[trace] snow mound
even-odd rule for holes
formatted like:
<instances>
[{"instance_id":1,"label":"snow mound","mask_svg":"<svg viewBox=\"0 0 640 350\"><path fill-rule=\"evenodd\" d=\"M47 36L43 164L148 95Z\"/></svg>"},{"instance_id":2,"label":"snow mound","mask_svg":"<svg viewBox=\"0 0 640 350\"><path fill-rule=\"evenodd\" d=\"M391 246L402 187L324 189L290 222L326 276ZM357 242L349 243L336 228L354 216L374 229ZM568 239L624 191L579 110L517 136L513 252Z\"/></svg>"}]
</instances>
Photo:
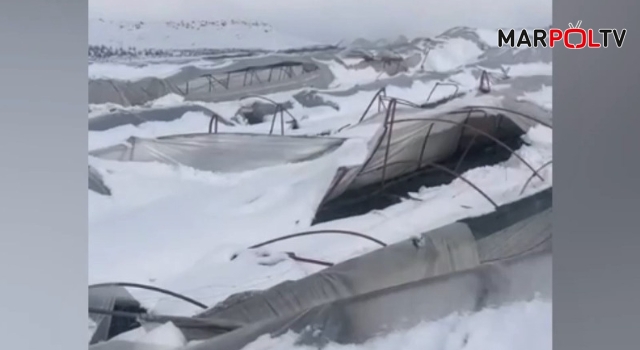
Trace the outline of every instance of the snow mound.
<instances>
[{"instance_id":1,"label":"snow mound","mask_svg":"<svg viewBox=\"0 0 640 350\"><path fill-rule=\"evenodd\" d=\"M428 71L445 72L457 69L465 65L477 62L479 56L483 54L483 50L474 42L470 40L458 37L449 39L430 50L426 58L425 67Z\"/></svg>"}]
</instances>

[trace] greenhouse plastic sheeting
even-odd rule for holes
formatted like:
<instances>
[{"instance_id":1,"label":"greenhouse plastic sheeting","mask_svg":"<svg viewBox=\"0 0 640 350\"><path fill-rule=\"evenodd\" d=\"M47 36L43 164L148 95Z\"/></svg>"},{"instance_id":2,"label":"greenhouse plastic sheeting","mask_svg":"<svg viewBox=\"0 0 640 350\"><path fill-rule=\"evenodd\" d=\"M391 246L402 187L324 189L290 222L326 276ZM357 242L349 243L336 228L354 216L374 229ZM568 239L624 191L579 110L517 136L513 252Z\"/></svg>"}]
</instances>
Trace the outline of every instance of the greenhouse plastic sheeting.
<instances>
[{"instance_id":1,"label":"greenhouse plastic sheeting","mask_svg":"<svg viewBox=\"0 0 640 350\"><path fill-rule=\"evenodd\" d=\"M328 339L336 341L359 341L378 331L376 320L390 315L372 315L362 318L352 319L370 307L344 317L357 325L340 323L341 315L335 310L351 310L342 303L357 305L368 303L369 298L377 298L408 285L425 285L423 293L427 296L450 287L449 292L443 292L443 309L436 307L424 315L438 317L441 312L458 311L456 304L460 299L463 312L477 290L469 289L470 295L456 296L459 291L439 282L432 283L427 281L447 281L449 276L459 275L461 271L483 271L476 268L491 262L503 267L504 260L513 260L536 253L548 254L551 248L551 221L552 189L547 189L535 194L502 206L488 214L463 220L338 264L300 280L285 282L264 291L256 291L237 294L195 317L199 319L216 321L223 320L228 323L245 324L243 328L227 333L215 327L188 327L179 319L174 320L187 339L211 341L225 349L229 342L243 342L261 332L275 332L286 329L301 330L305 322L310 325L337 323L329 329L320 329ZM491 267L498 270L488 274L501 277L494 281L521 284L520 280L514 281L511 276L502 280L501 267ZM474 272L478 278L485 279L486 272ZM391 311L398 300L385 304ZM466 283L474 282L472 277L465 277ZM354 328L361 329L356 333L350 333ZM524 283L525 292L531 292ZM218 349L213 347L197 349ZM490 278L483 283L495 280ZM539 288L535 285L528 286L532 288Z\"/></svg>"},{"instance_id":2,"label":"greenhouse plastic sheeting","mask_svg":"<svg viewBox=\"0 0 640 350\"><path fill-rule=\"evenodd\" d=\"M92 156L110 160L144 162L159 162L172 165L184 165L200 170L218 172L237 172L272 166L311 160L334 151L343 144L344 139L323 137L282 136L257 134L223 133L179 135L150 139L132 137L126 143L90 152Z\"/></svg>"},{"instance_id":3,"label":"greenhouse plastic sheeting","mask_svg":"<svg viewBox=\"0 0 640 350\"><path fill-rule=\"evenodd\" d=\"M494 212L467 221L450 224L426 233L418 237L406 240L340 263L297 281L288 281L266 290L237 294L199 315L199 317L211 317L246 323L293 314L320 304L422 279L474 267L483 262L497 260L533 251L545 242L550 242L551 233L551 188L537 194L500 207Z\"/></svg>"},{"instance_id":4,"label":"greenhouse plastic sheeting","mask_svg":"<svg viewBox=\"0 0 640 350\"><path fill-rule=\"evenodd\" d=\"M207 123L214 114L218 118L219 123L226 125L232 125L209 109L201 106L193 105L187 105L185 106L176 106L157 108L136 109L130 110L119 110L98 116L89 119L88 126L89 131L105 131L117 127L127 125L137 126L147 122L159 121L166 122L175 120L181 118L185 113L192 112L199 112L203 114L203 131L206 130Z\"/></svg>"},{"instance_id":5,"label":"greenhouse plastic sheeting","mask_svg":"<svg viewBox=\"0 0 640 350\"><path fill-rule=\"evenodd\" d=\"M328 88L334 77L328 66L310 57L273 54L239 59L230 64L217 67L205 68L190 66L183 67L179 72L165 78L149 77L133 81L127 81L111 79L94 79L89 81L88 91L89 103L94 104L114 103L123 106L139 106L169 94L175 94L183 96L187 100L196 101L219 102L237 99L249 94L259 94L263 95L278 92L294 90L312 86L319 89ZM256 84L246 84L256 72L264 71L268 72L272 67L287 66L303 67L305 74L291 75L285 73L269 82L264 77L256 79ZM229 75L233 75L231 83L226 90L219 85L220 79L214 85L205 76L212 75L225 80Z\"/></svg>"},{"instance_id":6,"label":"greenhouse plastic sheeting","mask_svg":"<svg viewBox=\"0 0 640 350\"><path fill-rule=\"evenodd\" d=\"M471 312L508 303L531 300L535 298L550 299L552 290L552 255L550 248L545 251L495 263L481 265L473 269L396 286L318 306L295 315L268 320L249 325L240 329L187 347L188 350L238 350L265 334L276 336L292 331L299 334L299 342L303 344L321 345L331 342L345 344L362 343L376 336L384 335L390 331L386 325L394 325L394 330L411 328L422 322L436 320L456 312Z\"/></svg>"},{"instance_id":7,"label":"greenhouse plastic sheeting","mask_svg":"<svg viewBox=\"0 0 640 350\"><path fill-rule=\"evenodd\" d=\"M349 188L357 188L393 178L415 171L420 166L443 161L465 148L472 142L474 147L478 147L496 142L489 137L503 141L521 136L540 121L549 125L551 118L549 113L532 104L519 102L511 98L491 98L487 100L477 97L473 97L450 102L435 109L420 109L398 105L395 114L394 121L385 129L386 112L380 112L369 117L361 123L347 129L350 133L361 127L368 127L372 124L380 124L380 130L374 137L376 144L371 150L370 158L356 178L348 184ZM474 107L476 103L487 103L486 107Z\"/></svg>"},{"instance_id":8,"label":"greenhouse plastic sheeting","mask_svg":"<svg viewBox=\"0 0 640 350\"><path fill-rule=\"evenodd\" d=\"M449 273L477 266L479 262L473 236L470 230L464 224L454 224L432 231L418 239L404 241L372 252L325 269L301 280L285 282L260 293L244 298L240 295L229 299L198 317L212 317L245 323L250 323L291 314L331 301L365 293L420 279Z\"/></svg>"}]
</instances>

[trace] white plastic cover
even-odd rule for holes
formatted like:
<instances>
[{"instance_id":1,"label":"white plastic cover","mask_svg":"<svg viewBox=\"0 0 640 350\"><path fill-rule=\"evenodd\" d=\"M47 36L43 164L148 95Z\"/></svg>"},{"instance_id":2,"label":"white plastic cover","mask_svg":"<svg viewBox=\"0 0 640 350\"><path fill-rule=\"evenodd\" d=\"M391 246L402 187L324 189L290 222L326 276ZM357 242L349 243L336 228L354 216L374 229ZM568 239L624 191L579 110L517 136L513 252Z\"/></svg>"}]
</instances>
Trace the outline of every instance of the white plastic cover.
<instances>
[{"instance_id":1,"label":"white plastic cover","mask_svg":"<svg viewBox=\"0 0 640 350\"><path fill-rule=\"evenodd\" d=\"M315 159L336 150L345 140L337 138L286 136L257 134L223 133L177 135L152 139L132 137L126 143L90 152L92 156L110 160L144 162L159 162L172 165L184 165L200 170L218 172L238 172L260 168Z\"/></svg>"}]
</instances>

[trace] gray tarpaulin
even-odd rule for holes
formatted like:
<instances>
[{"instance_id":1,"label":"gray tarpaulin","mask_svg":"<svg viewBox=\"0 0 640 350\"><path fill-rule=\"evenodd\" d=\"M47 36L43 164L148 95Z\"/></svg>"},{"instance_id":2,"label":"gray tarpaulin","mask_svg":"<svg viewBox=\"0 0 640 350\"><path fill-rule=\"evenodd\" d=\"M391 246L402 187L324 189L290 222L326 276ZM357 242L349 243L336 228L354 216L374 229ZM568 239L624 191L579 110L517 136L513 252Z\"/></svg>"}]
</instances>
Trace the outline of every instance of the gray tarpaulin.
<instances>
[{"instance_id":1,"label":"gray tarpaulin","mask_svg":"<svg viewBox=\"0 0 640 350\"><path fill-rule=\"evenodd\" d=\"M284 282L267 290L235 295L201 314L197 317L211 317L245 323L250 323L293 315L315 306L431 277L449 274L456 271L473 268L483 262L493 261L524 254L540 249L542 241L550 244L551 230L551 189L498 208L495 212L463 222L454 223L426 233L417 238L400 242L341 263L300 280ZM549 244L541 247L548 248Z\"/></svg>"},{"instance_id":2,"label":"gray tarpaulin","mask_svg":"<svg viewBox=\"0 0 640 350\"><path fill-rule=\"evenodd\" d=\"M279 335L292 331L300 335L299 339L300 343L320 346L329 342L335 342L343 344L362 343L376 336L381 336L387 333L416 326L421 322L436 320L455 312L469 312L478 311L483 308L539 298L550 299L552 290L552 262L551 250L490 264L481 265L475 268L433 278L429 278L368 293L318 306L292 316L262 321L185 348L189 350L238 350L265 334Z\"/></svg>"},{"instance_id":3,"label":"gray tarpaulin","mask_svg":"<svg viewBox=\"0 0 640 350\"><path fill-rule=\"evenodd\" d=\"M351 185L352 189L381 181L385 160L387 165L385 172L386 180L416 170L422 153L422 165L442 160L453 154L456 150L460 133L460 126L442 123L436 123L431 127L432 123L421 121L394 123L389 141L389 131L382 135L382 141L371 157L370 161ZM396 119L420 118L434 113L425 110L402 108L399 107L396 112ZM466 115L452 115L444 118L460 123L464 121ZM365 123L384 123L384 119L379 118L383 114L378 114ZM428 144L424 145L425 137L429 131ZM389 152L385 151L389 147Z\"/></svg>"},{"instance_id":4,"label":"gray tarpaulin","mask_svg":"<svg viewBox=\"0 0 640 350\"><path fill-rule=\"evenodd\" d=\"M203 118L203 131L207 130L211 115L216 115L219 123L226 125L233 125L207 108L196 105L182 105L169 107L139 109L133 110L119 110L89 119L88 127L89 131L105 131L119 126L128 125L138 126L146 122L159 121L167 122L181 118L186 112L201 112L208 118Z\"/></svg>"},{"instance_id":5,"label":"gray tarpaulin","mask_svg":"<svg viewBox=\"0 0 640 350\"><path fill-rule=\"evenodd\" d=\"M550 188L520 200L498 208L495 212L478 217L465 219L461 221L470 227L477 241L478 253L482 262L491 261L521 254L525 252L544 250L551 245L552 229L552 190Z\"/></svg>"},{"instance_id":6,"label":"gray tarpaulin","mask_svg":"<svg viewBox=\"0 0 640 350\"><path fill-rule=\"evenodd\" d=\"M204 171L223 172L236 172L256 169L262 167L273 166L315 159L336 150L343 143L345 139L320 137L283 136L275 135L228 133L199 134L177 135L151 139L138 138L132 137L126 143L90 152L92 156L110 160L144 162L159 162L172 165L183 165Z\"/></svg>"},{"instance_id":7,"label":"gray tarpaulin","mask_svg":"<svg viewBox=\"0 0 640 350\"><path fill-rule=\"evenodd\" d=\"M334 78L326 64L313 60L309 54L298 56L273 54L239 59L231 64L213 68L185 67L175 74L165 78L150 77L134 81L95 79L89 81L89 103L94 104L113 103L123 106L138 106L172 93L184 96L186 100L216 102L234 100L249 94L268 94L308 87L322 89L327 88ZM271 70L285 66L284 70ZM204 77L211 76L216 79Z\"/></svg>"},{"instance_id":8,"label":"gray tarpaulin","mask_svg":"<svg viewBox=\"0 0 640 350\"><path fill-rule=\"evenodd\" d=\"M278 334L290 330L300 333L305 341L315 343L334 341L346 343L363 341L386 330L383 325L393 324L399 327L410 327L423 320L432 320L457 311L474 311L483 307L519 300L528 300L538 291L544 297L549 296L550 289L551 211L552 198L551 188L501 207L494 212L452 224L343 262L300 280L285 282L266 290L237 294L195 317L205 320L222 320L233 323L248 324L240 329L226 333L214 327L193 329L181 326L182 319L174 322L183 332L187 339L205 341L188 349L196 350L239 349L262 334Z\"/></svg>"},{"instance_id":9,"label":"gray tarpaulin","mask_svg":"<svg viewBox=\"0 0 640 350\"><path fill-rule=\"evenodd\" d=\"M297 281L291 281L280 284L265 291L245 298L233 297L198 317L212 317L247 323L293 314L317 305L343 298L370 292L379 289L476 266L479 262L472 233L466 226L461 224L448 226L431 232L418 241L404 241L339 264Z\"/></svg>"},{"instance_id":10,"label":"gray tarpaulin","mask_svg":"<svg viewBox=\"0 0 640 350\"><path fill-rule=\"evenodd\" d=\"M525 251L529 252L532 251L544 250L551 244L552 228L551 218L552 212L550 208L532 217L526 219L516 224L496 233L479 240L477 244L478 253L481 257L482 261L492 261L501 259L505 257L518 255Z\"/></svg>"},{"instance_id":11,"label":"gray tarpaulin","mask_svg":"<svg viewBox=\"0 0 640 350\"><path fill-rule=\"evenodd\" d=\"M89 80L88 91L90 104L97 104L114 103L125 107L142 105L148 102L169 94L181 94L180 90L173 84L168 81L158 78L150 77L135 81L129 81L102 79Z\"/></svg>"}]
</instances>

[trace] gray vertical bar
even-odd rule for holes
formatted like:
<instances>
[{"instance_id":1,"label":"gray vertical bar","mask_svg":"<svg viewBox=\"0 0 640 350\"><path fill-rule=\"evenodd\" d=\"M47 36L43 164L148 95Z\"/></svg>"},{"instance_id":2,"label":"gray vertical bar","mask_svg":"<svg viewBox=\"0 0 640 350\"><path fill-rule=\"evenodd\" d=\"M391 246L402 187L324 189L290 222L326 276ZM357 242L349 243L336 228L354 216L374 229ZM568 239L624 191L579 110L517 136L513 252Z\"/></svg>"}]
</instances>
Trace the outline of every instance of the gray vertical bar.
<instances>
[{"instance_id":1,"label":"gray vertical bar","mask_svg":"<svg viewBox=\"0 0 640 350\"><path fill-rule=\"evenodd\" d=\"M55 349L86 350L88 336L87 299L87 115L87 1L20 0L3 2L0 6L0 116L2 123L0 132L0 348L15 350Z\"/></svg>"},{"instance_id":2,"label":"gray vertical bar","mask_svg":"<svg viewBox=\"0 0 640 350\"><path fill-rule=\"evenodd\" d=\"M640 207L639 163L640 97L639 67L640 49L640 2L633 0L598 1L593 0L554 0L554 26L564 29L570 24L582 20L582 28L626 28L628 32L624 46L620 49L613 47L597 49L570 50L563 48L554 48L554 204L555 226L554 249L554 348L566 350L638 349L640 277L640 229L637 224Z\"/></svg>"}]
</instances>

